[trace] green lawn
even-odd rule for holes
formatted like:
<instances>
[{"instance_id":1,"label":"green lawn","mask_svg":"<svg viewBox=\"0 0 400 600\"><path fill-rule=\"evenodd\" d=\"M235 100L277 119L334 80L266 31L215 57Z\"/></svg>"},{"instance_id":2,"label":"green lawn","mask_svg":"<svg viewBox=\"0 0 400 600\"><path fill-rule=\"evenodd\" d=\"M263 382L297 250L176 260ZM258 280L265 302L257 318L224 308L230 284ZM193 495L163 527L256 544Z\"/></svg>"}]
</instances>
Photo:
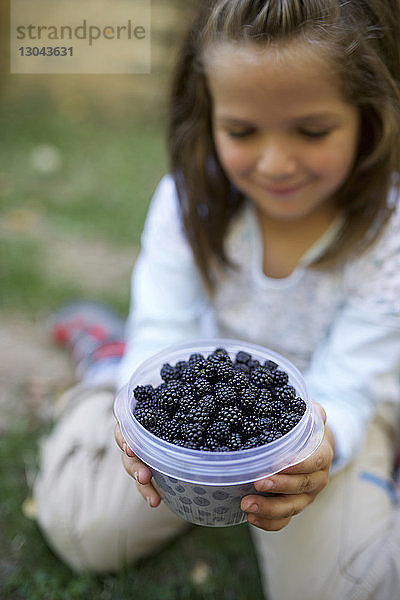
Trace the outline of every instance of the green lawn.
<instances>
[{"instance_id":1,"label":"green lawn","mask_svg":"<svg viewBox=\"0 0 400 600\"><path fill-rule=\"evenodd\" d=\"M30 235L29 220L38 215L53 232L80 236L88 240L109 240L117 247L137 246L151 192L166 168L161 122L143 123L133 117L131 123L108 122L100 115L93 114L84 120L74 119L56 110L47 99L37 97L7 105L3 102L0 113L0 224L2 234L0 244L0 275L1 283L0 318L6 318L7 311L18 312L30 318L45 316L55 307L80 293L79 286L60 277L49 278L41 266L46 239ZM22 515L21 505L29 493L25 475L35 470L38 440L47 427L31 414L14 422L10 431L0 434L0 600L11 600L112 600L177 600L181 599L200 600L258 600L263 598L254 552L246 526L221 529L195 528L156 556L116 576L99 577L74 575L47 548L34 522ZM127 309L127 292L113 298L114 304L122 310Z\"/></svg>"}]
</instances>

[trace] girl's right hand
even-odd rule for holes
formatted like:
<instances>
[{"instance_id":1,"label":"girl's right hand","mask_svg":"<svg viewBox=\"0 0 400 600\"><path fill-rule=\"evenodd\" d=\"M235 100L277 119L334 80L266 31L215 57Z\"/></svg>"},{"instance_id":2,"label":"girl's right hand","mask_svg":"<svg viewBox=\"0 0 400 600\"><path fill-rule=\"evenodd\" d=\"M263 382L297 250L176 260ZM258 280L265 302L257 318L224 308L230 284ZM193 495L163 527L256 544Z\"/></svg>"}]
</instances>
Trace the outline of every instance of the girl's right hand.
<instances>
[{"instance_id":1,"label":"girl's right hand","mask_svg":"<svg viewBox=\"0 0 400 600\"><path fill-rule=\"evenodd\" d=\"M150 507L156 507L160 504L161 498L151 483L152 475L150 470L144 463L139 460L128 446L123 438L118 422L115 427L115 438L118 445L123 452L122 461L125 468L129 475L135 479L139 491Z\"/></svg>"}]
</instances>

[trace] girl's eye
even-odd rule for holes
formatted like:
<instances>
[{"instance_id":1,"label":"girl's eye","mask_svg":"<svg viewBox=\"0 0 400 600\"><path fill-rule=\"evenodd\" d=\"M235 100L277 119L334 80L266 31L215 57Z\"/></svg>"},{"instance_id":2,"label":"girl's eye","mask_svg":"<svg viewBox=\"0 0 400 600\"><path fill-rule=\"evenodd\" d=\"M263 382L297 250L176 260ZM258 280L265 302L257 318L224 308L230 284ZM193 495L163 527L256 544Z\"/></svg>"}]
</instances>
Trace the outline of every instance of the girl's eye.
<instances>
[{"instance_id":1,"label":"girl's eye","mask_svg":"<svg viewBox=\"0 0 400 600\"><path fill-rule=\"evenodd\" d=\"M227 135L231 138L238 139L248 137L252 135L255 131L254 129L250 128L246 129L234 130L229 130L227 131Z\"/></svg>"},{"instance_id":2,"label":"girl's eye","mask_svg":"<svg viewBox=\"0 0 400 600\"><path fill-rule=\"evenodd\" d=\"M301 136L311 139L321 139L328 136L330 132L330 130L316 130L300 129L299 132Z\"/></svg>"}]
</instances>

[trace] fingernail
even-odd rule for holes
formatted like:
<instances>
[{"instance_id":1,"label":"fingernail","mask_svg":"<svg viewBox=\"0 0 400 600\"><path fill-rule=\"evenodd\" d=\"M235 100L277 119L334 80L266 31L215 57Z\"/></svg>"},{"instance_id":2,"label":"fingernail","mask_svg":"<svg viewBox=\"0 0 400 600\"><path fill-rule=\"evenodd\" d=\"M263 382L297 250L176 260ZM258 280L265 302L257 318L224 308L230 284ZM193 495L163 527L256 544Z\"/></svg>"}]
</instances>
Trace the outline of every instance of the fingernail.
<instances>
[{"instance_id":1,"label":"fingernail","mask_svg":"<svg viewBox=\"0 0 400 600\"><path fill-rule=\"evenodd\" d=\"M253 504L245 505L244 511L250 513L257 513L259 510L259 506L255 503L251 503Z\"/></svg>"},{"instance_id":2,"label":"fingernail","mask_svg":"<svg viewBox=\"0 0 400 600\"><path fill-rule=\"evenodd\" d=\"M149 507L152 508L151 501L150 497L146 497L146 500Z\"/></svg>"},{"instance_id":3,"label":"fingernail","mask_svg":"<svg viewBox=\"0 0 400 600\"><path fill-rule=\"evenodd\" d=\"M257 491L264 491L271 490L274 486L274 481L269 479L268 479L256 482L255 483L255 487Z\"/></svg>"},{"instance_id":4,"label":"fingernail","mask_svg":"<svg viewBox=\"0 0 400 600\"><path fill-rule=\"evenodd\" d=\"M134 458L134 454L133 452L127 444L125 444L125 451L128 457L132 458L133 456Z\"/></svg>"},{"instance_id":5,"label":"fingernail","mask_svg":"<svg viewBox=\"0 0 400 600\"><path fill-rule=\"evenodd\" d=\"M125 442L124 441L122 448L122 453L126 454L126 450L127 446Z\"/></svg>"},{"instance_id":6,"label":"fingernail","mask_svg":"<svg viewBox=\"0 0 400 600\"><path fill-rule=\"evenodd\" d=\"M137 471L133 473L133 477L135 480L135 481L139 482L139 474Z\"/></svg>"}]
</instances>

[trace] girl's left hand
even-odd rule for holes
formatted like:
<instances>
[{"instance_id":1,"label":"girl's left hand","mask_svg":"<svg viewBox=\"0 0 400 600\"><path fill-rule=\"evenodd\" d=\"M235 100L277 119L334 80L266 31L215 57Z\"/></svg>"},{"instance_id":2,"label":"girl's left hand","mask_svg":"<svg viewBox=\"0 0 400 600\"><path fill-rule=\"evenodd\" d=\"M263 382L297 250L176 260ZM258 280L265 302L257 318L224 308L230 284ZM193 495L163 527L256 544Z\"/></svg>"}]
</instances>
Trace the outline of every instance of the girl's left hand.
<instances>
[{"instance_id":1,"label":"girl's left hand","mask_svg":"<svg viewBox=\"0 0 400 600\"><path fill-rule=\"evenodd\" d=\"M283 495L267 497L258 495L245 496L241 503L242 510L248 513L248 522L266 531L277 531L285 527L290 521L293 516L299 513L314 500L317 495L328 483L329 471L334 455L334 440L333 435L329 428L325 425L323 440L317 450L306 460L294 466L288 468L270 477L255 482L255 487L258 492L266 492ZM326 418L325 411L318 405L325 424Z\"/></svg>"}]
</instances>

